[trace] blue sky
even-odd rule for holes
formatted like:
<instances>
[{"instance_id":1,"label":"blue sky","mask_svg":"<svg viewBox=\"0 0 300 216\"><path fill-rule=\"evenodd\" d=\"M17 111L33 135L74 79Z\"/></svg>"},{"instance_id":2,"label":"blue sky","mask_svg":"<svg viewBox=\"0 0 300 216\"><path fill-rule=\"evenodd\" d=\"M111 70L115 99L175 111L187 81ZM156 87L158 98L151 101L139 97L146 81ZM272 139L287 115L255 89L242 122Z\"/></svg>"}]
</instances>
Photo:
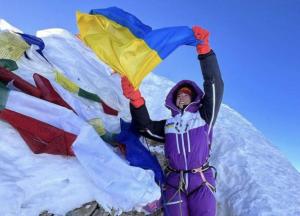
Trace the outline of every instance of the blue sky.
<instances>
[{"instance_id":1,"label":"blue sky","mask_svg":"<svg viewBox=\"0 0 300 216\"><path fill-rule=\"evenodd\" d=\"M200 25L208 29L211 33L211 45L217 54L225 83L225 93L223 102L238 111L249 120L276 146L283 152L300 171L300 88L299 84L300 72L300 0L261 0L247 1L233 0L225 1L219 0L211 1L191 0L187 1L171 0L160 1L156 0L74 0L9 0L1 0L0 17L27 33L35 34L37 30L54 27L64 28L74 33L77 32L75 13L76 9L85 13L94 8L103 8L111 6L117 6L135 15L145 23L155 28L183 25L187 26ZM195 53L194 47L182 47L169 56L154 72L168 77L175 82L184 79L192 79L202 86L202 79Z\"/></svg>"}]
</instances>

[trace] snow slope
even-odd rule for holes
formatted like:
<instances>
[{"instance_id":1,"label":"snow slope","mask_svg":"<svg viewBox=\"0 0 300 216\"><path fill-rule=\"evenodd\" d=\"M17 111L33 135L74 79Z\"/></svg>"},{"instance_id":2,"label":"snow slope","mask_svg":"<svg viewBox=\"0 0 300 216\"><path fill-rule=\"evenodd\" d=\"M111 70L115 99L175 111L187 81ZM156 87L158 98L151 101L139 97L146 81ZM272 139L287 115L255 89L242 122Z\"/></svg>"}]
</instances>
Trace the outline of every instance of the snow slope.
<instances>
[{"instance_id":1,"label":"snow slope","mask_svg":"<svg viewBox=\"0 0 300 216\"><path fill-rule=\"evenodd\" d=\"M273 147L255 127L238 113L226 105L222 105L217 122L215 126L211 162L218 169L218 177L216 197L218 201L218 216L229 215L300 215L300 174L277 149ZM45 154L37 155L33 154L15 130L5 122L0 121L0 211L0 215L7 216L13 215L17 216L21 215L28 216L36 215L43 210L48 210L57 214L62 214L84 203L95 199L95 193L99 192L96 186L85 173L84 169L75 158L49 155ZM121 110L119 117L130 119L128 107L128 102L122 95L118 76L111 75L108 67L96 58L94 54L66 30L40 30L37 35L42 37L46 44L45 55L53 65L65 73L71 73L78 82L87 89L102 96L117 109ZM165 97L168 91L175 83L165 78L150 74L144 81L141 87L142 93L146 99L150 114L153 119L169 118L170 112L163 106ZM118 124L119 118L107 118L98 111L101 107L79 98L75 98L85 104L90 113L103 118L105 123L111 131L118 131ZM40 72L49 78L53 79L50 69L46 67L46 63L36 55L35 51L31 48L28 52L36 64L30 64L32 68L38 67ZM29 68L26 59L21 59L19 73L28 80L32 82L30 74L37 71ZM2 21L6 26L0 26L1 30L10 28L8 24ZM88 69L82 72L83 67ZM72 64L67 60L72 60Z\"/></svg>"},{"instance_id":2,"label":"snow slope","mask_svg":"<svg viewBox=\"0 0 300 216\"><path fill-rule=\"evenodd\" d=\"M300 174L277 148L276 148L247 120L237 112L228 106L223 104L220 111L214 130L214 140L212 145L211 164L215 166L218 172L216 197L218 201L218 216L240 215L255 216L262 215L295 216L300 215ZM141 90L146 99L150 114L153 119L160 119L168 116L166 109L162 106L165 97L168 91L174 84L165 78L152 74L144 80Z\"/></svg>"},{"instance_id":3,"label":"snow slope","mask_svg":"<svg viewBox=\"0 0 300 216\"><path fill-rule=\"evenodd\" d=\"M284 156L248 121L230 107L223 105L216 125L214 146L212 150L213 154L211 160L213 164L217 167L219 173L217 198L221 201L220 215L288 215L293 216L300 215L300 174Z\"/></svg>"}]
</instances>

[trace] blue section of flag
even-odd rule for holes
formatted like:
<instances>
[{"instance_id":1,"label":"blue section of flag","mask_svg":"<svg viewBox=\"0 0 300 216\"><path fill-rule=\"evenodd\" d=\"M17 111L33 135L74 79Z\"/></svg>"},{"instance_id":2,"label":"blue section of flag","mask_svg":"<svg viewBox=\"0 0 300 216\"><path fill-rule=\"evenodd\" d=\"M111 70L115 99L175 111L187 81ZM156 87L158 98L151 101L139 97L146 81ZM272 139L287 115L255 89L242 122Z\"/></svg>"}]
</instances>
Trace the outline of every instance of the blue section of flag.
<instances>
[{"instance_id":1,"label":"blue section of flag","mask_svg":"<svg viewBox=\"0 0 300 216\"><path fill-rule=\"evenodd\" d=\"M196 46L198 42L195 38L192 29L186 26L183 26L179 27L171 27L154 30L148 33L144 39L148 46L157 51L160 57L163 59L165 58L178 47L182 45L187 45Z\"/></svg>"},{"instance_id":2,"label":"blue section of flag","mask_svg":"<svg viewBox=\"0 0 300 216\"><path fill-rule=\"evenodd\" d=\"M111 20L112 20L121 25L128 28L136 37L143 39L147 33L151 32L152 28L142 23L138 18L131 14L119 8L115 7L109 7L111 8L101 9L92 9L89 14L94 14L92 15L98 14L102 15Z\"/></svg>"},{"instance_id":3,"label":"blue section of flag","mask_svg":"<svg viewBox=\"0 0 300 216\"><path fill-rule=\"evenodd\" d=\"M131 166L134 166L139 167L145 169L149 169L153 171L155 175L155 181L159 184L164 182L164 177L163 172L158 161L156 157L151 154L149 150L146 149L139 139L139 136L130 123L127 123L122 120L121 121L121 131L116 138L117 142L119 142L125 145L126 147L126 158L129 162Z\"/></svg>"},{"instance_id":4,"label":"blue section of flag","mask_svg":"<svg viewBox=\"0 0 300 216\"><path fill-rule=\"evenodd\" d=\"M186 26L170 27L153 30L150 26L143 24L138 18L131 14L116 7L112 7L104 9L94 9L89 12L94 15L99 14L104 16L109 19L114 21L119 24L129 29L133 35L145 41L146 44L152 49L157 52L161 59L165 58L178 47L182 45L187 45L196 46L200 41L195 38L192 29Z\"/></svg>"}]
</instances>

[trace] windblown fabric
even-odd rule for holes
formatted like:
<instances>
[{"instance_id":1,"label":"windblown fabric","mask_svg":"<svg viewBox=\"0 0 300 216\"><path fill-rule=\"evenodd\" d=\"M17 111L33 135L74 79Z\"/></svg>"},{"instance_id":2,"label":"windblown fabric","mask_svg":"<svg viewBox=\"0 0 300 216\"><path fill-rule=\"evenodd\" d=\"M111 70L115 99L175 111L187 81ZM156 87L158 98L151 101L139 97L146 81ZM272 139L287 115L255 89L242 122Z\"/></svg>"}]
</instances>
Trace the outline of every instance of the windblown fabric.
<instances>
[{"instance_id":1,"label":"windblown fabric","mask_svg":"<svg viewBox=\"0 0 300 216\"><path fill-rule=\"evenodd\" d=\"M155 156L151 155L150 151L145 148L139 139L139 135L135 132L133 126L129 123L127 123L121 120L121 133L116 137L117 141L125 145L126 149L126 151L125 155L127 160L129 161L130 165L140 167L144 169L148 169L152 170L155 174L155 179L158 184L160 184L164 183L164 177L163 172L157 159Z\"/></svg>"},{"instance_id":2,"label":"windblown fabric","mask_svg":"<svg viewBox=\"0 0 300 216\"><path fill-rule=\"evenodd\" d=\"M94 52L75 36L69 32L63 29L49 29L37 32L37 36L43 40L46 46L43 52L45 56L54 67L71 81L77 84L80 88L98 95L104 102L115 110L121 111L123 116L124 110L128 109L128 103L124 99L120 86L119 75L117 74L112 74L112 70L98 58ZM88 105L97 106L97 103L90 101ZM115 123L119 125L119 119ZM87 102L87 100L82 100L80 101ZM42 70L36 70L40 72ZM64 56L63 59L60 57Z\"/></svg>"},{"instance_id":3,"label":"windblown fabric","mask_svg":"<svg viewBox=\"0 0 300 216\"><path fill-rule=\"evenodd\" d=\"M14 87L13 88L35 97L40 98L47 101L67 108L74 111L55 90L48 79L38 74L37 73L33 74L34 81L36 86L33 85L28 82L12 72L4 68L0 67L0 81L5 84L11 83L9 85Z\"/></svg>"},{"instance_id":4,"label":"windblown fabric","mask_svg":"<svg viewBox=\"0 0 300 216\"><path fill-rule=\"evenodd\" d=\"M45 48L45 44L44 44L43 40L35 36L23 33L18 33L23 39L23 40L27 42L27 44L31 45L35 45L38 46L37 53L38 51L41 55L43 49Z\"/></svg>"},{"instance_id":5,"label":"windblown fabric","mask_svg":"<svg viewBox=\"0 0 300 216\"><path fill-rule=\"evenodd\" d=\"M38 72L50 80L54 80L54 79L66 89L74 93L78 94L78 96L91 100L95 102L99 102L102 105L104 113L115 116L118 115L118 111L112 108L101 98L96 94L92 93L81 88L76 84L69 79L60 72L58 72L56 68L48 61L42 52L45 47L45 43L41 38L33 36L27 34L23 34L14 34L15 37L21 37L25 40L24 43L26 42L30 45L34 45L38 47L38 48L31 46L26 53L26 58L24 55L16 62L20 69L15 72L22 77L28 77L28 73L34 73ZM34 80L26 80L31 82Z\"/></svg>"},{"instance_id":6,"label":"windblown fabric","mask_svg":"<svg viewBox=\"0 0 300 216\"><path fill-rule=\"evenodd\" d=\"M54 72L56 73L56 81L63 87L73 93L75 93L84 98L97 102L101 103L103 108L103 111L107 114L111 115L116 116L118 115L118 111L112 108L105 103L98 95L87 91L81 88L75 83L71 81L61 73L58 72Z\"/></svg>"},{"instance_id":7,"label":"windblown fabric","mask_svg":"<svg viewBox=\"0 0 300 216\"><path fill-rule=\"evenodd\" d=\"M43 52L42 52L45 47L45 45L42 39L32 35L21 33L17 33L22 36L23 40L27 42L26 43L30 45L34 45L38 47L38 49L36 50L40 55L48 61L45 57L44 57Z\"/></svg>"},{"instance_id":8,"label":"windblown fabric","mask_svg":"<svg viewBox=\"0 0 300 216\"><path fill-rule=\"evenodd\" d=\"M24 54L25 50L29 48L29 45L18 35L14 33L7 31L4 31L0 32L0 58L6 59L10 59L15 61L17 60Z\"/></svg>"},{"instance_id":9,"label":"windblown fabric","mask_svg":"<svg viewBox=\"0 0 300 216\"><path fill-rule=\"evenodd\" d=\"M120 107L129 107L121 93L118 80L119 76L111 75L112 70L106 65L87 47L73 35L64 30L55 30L41 31L41 39L46 42L43 52L48 61L41 56L37 49L42 48L34 38L28 37L26 42L17 34L13 35L22 40L21 44L27 47L25 56L24 49L19 49L17 54L22 56L17 58L9 58L13 55L4 55L1 64L0 77L4 84L0 89L0 120L4 126L8 126L5 121L17 130L30 149L35 153L46 153L59 155L76 156L72 161L78 161L87 176L87 183L96 186L87 194L102 204L106 210L115 209L119 211L127 211L147 205L160 197L160 188L155 184L153 171L127 165L129 163L115 153L113 148L102 140L99 135L105 136L108 124L111 131L116 131L119 127L119 117L105 114L98 102L103 99L107 103L124 112ZM75 85L76 95L65 89L56 80L56 70L60 72ZM21 199L27 202L28 194L24 195L24 188L20 189L18 184L17 190L21 193ZM52 157L48 155L31 155L32 159ZM15 65L10 59L18 59ZM30 198L33 190L27 190ZM16 202L18 206L20 197L16 197ZM101 126L100 119L106 124ZM11 136L11 134L4 131L6 135ZM11 70L18 67L12 74ZM61 157L53 157L53 162L57 158ZM11 167L15 170L15 163ZM65 166L69 166L67 160ZM12 90L7 89L5 85ZM117 121L118 125L113 123Z\"/></svg>"},{"instance_id":10,"label":"windblown fabric","mask_svg":"<svg viewBox=\"0 0 300 216\"><path fill-rule=\"evenodd\" d=\"M15 61L14 61L10 59L0 59L0 67L6 68L8 70L13 71L18 69L18 67Z\"/></svg>"},{"instance_id":11,"label":"windblown fabric","mask_svg":"<svg viewBox=\"0 0 300 216\"><path fill-rule=\"evenodd\" d=\"M160 198L160 188L155 184L152 171L147 171L140 168L130 166L114 152L108 145L104 143L94 129L70 110L62 107L17 91L10 91L2 85L0 88L0 119L4 120L11 124L21 135L31 149L38 153L44 153L71 155L75 155L78 160L92 180L103 193L94 195L99 203L108 203L107 199L111 205L104 208L112 207L128 211L137 206L141 207L151 202Z\"/></svg>"},{"instance_id":12,"label":"windblown fabric","mask_svg":"<svg viewBox=\"0 0 300 216\"><path fill-rule=\"evenodd\" d=\"M10 91L3 86L0 88L1 94L1 104L0 119L4 120L11 124L20 134L34 153L45 153L63 155L74 155L71 150L71 146L74 141L76 136L76 131L72 129L76 124L75 120L79 118L70 110L65 108L17 91Z\"/></svg>"},{"instance_id":13,"label":"windblown fabric","mask_svg":"<svg viewBox=\"0 0 300 216\"><path fill-rule=\"evenodd\" d=\"M80 37L89 47L93 49L97 56L119 73L126 76L131 81L135 88L139 86L144 77L154 69L157 65L180 45L191 45L195 46L198 42L195 38L192 29L186 26L163 28L155 30L144 24L136 17L116 7L112 7L105 9L97 9L91 10L90 14L86 14L77 12L77 22L80 33Z\"/></svg>"}]
</instances>

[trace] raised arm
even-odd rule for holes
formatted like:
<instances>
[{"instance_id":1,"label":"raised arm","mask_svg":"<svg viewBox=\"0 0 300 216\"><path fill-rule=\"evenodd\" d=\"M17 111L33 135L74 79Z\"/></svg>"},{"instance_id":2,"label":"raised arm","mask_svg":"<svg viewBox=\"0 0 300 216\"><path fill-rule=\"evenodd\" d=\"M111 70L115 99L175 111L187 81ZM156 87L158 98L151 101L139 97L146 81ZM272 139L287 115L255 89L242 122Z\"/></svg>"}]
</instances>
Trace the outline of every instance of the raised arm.
<instances>
[{"instance_id":1,"label":"raised arm","mask_svg":"<svg viewBox=\"0 0 300 216\"><path fill-rule=\"evenodd\" d=\"M128 77L122 77L122 87L124 96L130 100L130 110L132 117L132 121L136 128L139 132L142 135L146 137L157 141L164 142L164 136L165 138L164 132L165 120L157 121L152 121L149 115L145 102L144 98L142 97L140 91L137 89L136 91L130 82L127 78Z\"/></svg>"},{"instance_id":2,"label":"raised arm","mask_svg":"<svg viewBox=\"0 0 300 216\"><path fill-rule=\"evenodd\" d=\"M202 43L197 45L198 58L200 61L201 68L204 81L204 90L205 94L202 100L200 111L201 116L206 122L209 126L209 131L210 131L216 120L221 104L223 95L224 85L218 64L215 53L210 48L208 40L209 36L209 32L206 30L196 26L193 29L196 38L202 41Z\"/></svg>"}]
</instances>

